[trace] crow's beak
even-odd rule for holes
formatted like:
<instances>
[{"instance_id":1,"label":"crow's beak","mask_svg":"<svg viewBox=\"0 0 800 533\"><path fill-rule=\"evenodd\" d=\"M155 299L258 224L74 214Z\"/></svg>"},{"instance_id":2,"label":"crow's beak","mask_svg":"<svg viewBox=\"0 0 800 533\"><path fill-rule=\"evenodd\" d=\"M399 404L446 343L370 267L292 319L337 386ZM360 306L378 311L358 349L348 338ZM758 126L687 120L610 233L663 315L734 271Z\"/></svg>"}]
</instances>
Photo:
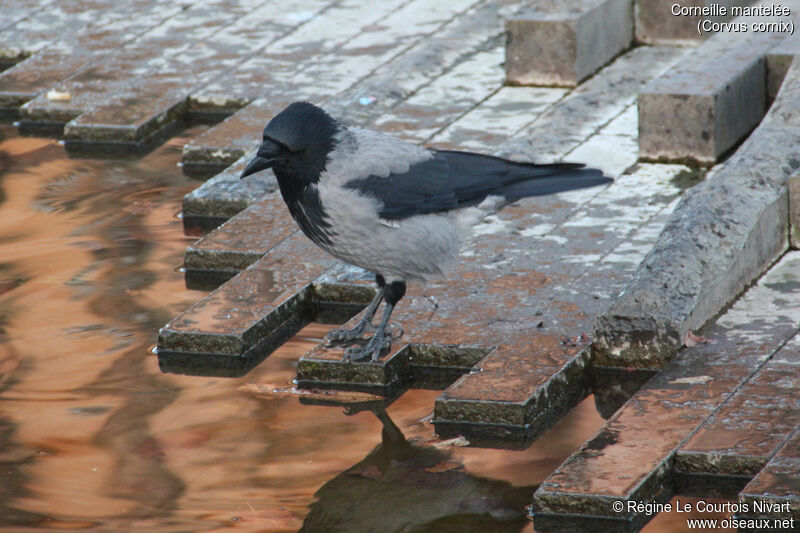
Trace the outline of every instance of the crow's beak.
<instances>
[{"instance_id":1,"label":"crow's beak","mask_svg":"<svg viewBox=\"0 0 800 533\"><path fill-rule=\"evenodd\" d=\"M248 164L240 176L241 179L260 171L273 167L279 158L280 152L280 148L277 144L265 139L259 148L257 154Z\"/></svg>"},{"instance_id":2,"label":"crow's beak","mask_svg":"<svg viewBox=\"0 0 800 533\"><path fill-rule=\"evenodd\" d=\"M249 162L244 170L240 176L240 179L244 178L250 175L255 173L272 167L276 163L277 158L265 158L258 155Z\"/></svg>"}]
</instances>

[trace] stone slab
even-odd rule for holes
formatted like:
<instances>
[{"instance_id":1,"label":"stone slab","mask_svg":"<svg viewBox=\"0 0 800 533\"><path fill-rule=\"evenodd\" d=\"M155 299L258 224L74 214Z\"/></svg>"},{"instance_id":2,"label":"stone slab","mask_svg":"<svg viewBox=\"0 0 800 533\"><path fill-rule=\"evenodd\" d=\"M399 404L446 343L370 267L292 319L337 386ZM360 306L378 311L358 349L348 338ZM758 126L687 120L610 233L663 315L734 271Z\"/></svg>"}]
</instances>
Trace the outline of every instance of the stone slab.
<instances>
[{"instance_id":1,"label":"stone slab","mask_svg":"<svg viewBox=\"0 0 800 533\"><path fill-rule=\"evenodd\" d=\"M159 357L168 357L171 352L204 357L208 355L239 358L246 358L276 334L286 324L296 324L298 317L310 316L312 280L334 266L334 260L305 240L290 237L274 244L273 253L261 258L240 274L170 321L159 331L158 344ZM288 256L294 259L292 269L282 268Z\"/></svg>"},{"instance_id":2,"label":"stone slab","mask_svg":"<svg viewBox=\"0 0 800 533\"><path fill-rule=\"evenodd\" d=\"M62 33L60 38L31 57L0 74L0 108L7 109L17 108L87 64L100 60L114 50L168 19L180 11L181 7L166 0L151 2L139 0L118 4L112 9L101 3L98 10L92 10L89 6L88 11L95 13L92 19L81 31Z\"/></svg>"},{"instance_id":3,"label":"stone slab","mask_svg":"<svg viewBox=\"0 0 800 533\"><path fill-rule=\"evenodd\" d=\"M67 123L64 129L65 147L73 152L134 153L147 150L170 130L185 120L188 114L188 95L201 86L233 69L249 55L257 52L296 28L311 16L325 9L331 2L327 0L294 0L282 7L279 14L266 12L264 16L271 15L268 22L252 25L248 17L242 18L202 42L183 51L180 55L168 58L166 66L148 75L146 84L132 86L120 91L82 115ZM298 24L298 12L303 15Z\"/></svg>"},{"instance_id":4,"label":"stone slab","mask_svg":"<svg viewBox=\"0 0 800 533\"><path fill-rule=\"evenodd\" d=\"M552 105L542 110L541 105L563 93L561 89L502 88L495 95L481 103L431 139L436 146L451 147L453 134L467 142L470 137L482 151L508 157L545 162L562 158L611 121L631 120L630 116L616 118L634 103L638 88L680 59L686 50L662 47L641 47L620 58L593 78ZM268 105L254 102L244 110L204 133L184 148L183 165L194 165L201 161L229 161L238 154L255 149L263 126L272 115ZM325 107L348 122L358 120L359 125L372 126L385 106L401 97L388 89L398 86L399 95L408 91L402 72L408 62L409 66L426 58L424 46L389 63L396 68L369 78L383 80L372 87L376 92L346 92L333 99ZM238 184L235 178L240 170L227 170L221 178L220 193L216 193L216 181L201 187L187 196L184 202L184 213L190 213L221 220L240 210L257 196L249 191L249 185ZM526 113L501 107L507 91L544 91L542 104L532 103L525 106ZM500 145L490 143L477 127L484 121L499 134L507 139ZM415 106L404 107L410 113L402 115L396 112L388 125L401 124L413 127ZM620 138L617 131L609 130L606 141L624 141L627 145L637 130L629 128ZM607 166L608 154L594 153L578 154L593 159L595 165ZM443 35L462 43L464 26L457 25ZM364 107L352 100L361 94L377 94L379 98ZM427 105L446 105L446 99L432 100L433 92L426 92ZM444 44L430 43L448 57L455 54ZM425 72L433 76L442 66L435 62L436 68ZM614 149L615 157L625 157L620 150ZM468 29L480 21L469 19ZM242 137L242 132L250 130L254 133ZM495 114L492 109L497 104L500 113ZM245 163L241 158L236 164L237 168ZM493 12L477 11L484 16Z\"/></svg>"},{"instance_id":5,"label":"stone slab","mask_svg":"<svg viewBox=\"0 0 800 533\"><path fill-rule=\"evenodd\" d=\"M502 86L502 72L503 50L499 45L484 51L479 52L458 65L423 88L376 121L374 127L380 130L411 141L424 142L496 92Z\"/></svg>"},{"instance_id":6,"label":"stone slab","mask_svg":"<svg viewBox=\"0 0 800 533\"><path fill-rule=\"evenodd\" d=\"M272 193L251 204L237 216L233 218L187 248L184 257L184 265L187 275L206 273L227 273L231 276L248 267L262 256L271 248L298 230L289 214L279 193Z\"/></svg>"},{"instance_id":7,"label":"stone slab","mask_svg":"<svg viewBox=\"0 0 800 533\"><path fill-rule=\"evenodd\" d=\"M800 55L800 35L788 35L778 44L769 50L766 56L767 82L767 97L769 102L772 102L776 97L791 64L795 56Z\"/></svg>"},{"instance_id":8,"label":"stone slab","mask_svg":"<svg viewBox=\"0 0 800 533\"><path fill-rule=\"evenodd\" d=\"M678 452L675 459L675 469L683 473L698 474L713 474L737 476L755 476L767 463L773 455L800 424L800 398L796 395L800 385L800 338L796 337L783 347L719 409L704 424Z\"/></svg>"},{"instance_id":9,"label":"stone slab","mask_svg":"<svg viewBox=\"0 0 800 533\"><path fill-rule=\"evenodd\" d=\"M639 47L623 55L561 100L518 132L496 150L496 154L514 159L533 159L537 162L550 162L558 160L616 117L636 101L637 94L644 85L676 63L686 54L687 50L674 47Z\"/></svg>"},{"instance_id":10,"label":"stone slab","mask_svg":"<svg viewBox=\"0 0 800 533\"><path fill-rule=\"evenodd\" d=\"M430 0L391 0L374 4L348 0L335 3L320 16L310 20L296 31L277 41L262 53L243 62L223 80L215 80L191 97L190 102L193 108L237 108L261 96L268 98L273 108L280 104L274 101L290 102L303 98L316 101L350 85L390 57L410 39L424 33L465 8L463 2L437 3Z\"/></svg>"},{"instance_id":11,"label":"stone slab","mask_svg":"<svg viewBox=\"0 0 800 533\"><path fill-rule=\"evenodd\" d=\"M628 501L651 501L665 496L663 489L671 474L675 453L705 421L790 339L797 334L800 315L800 269L800 254L789 253L715 323L698 333L711 341L687 348L656 377L637 393L588 441L553 473L535 493L533 510L536 515L588 515L629 521L641 515L627 505ZM623 510L618 512L611 505L616 500L623 501Z\"/></svg>"},{"instance_id":12,"label":"stone slab","mask_svg":"<svg viewBox=\"0 0 800 533\"><path fill-rule=\"evenodd\" d=\"M639 94L639 135L640 157L647 160L672 161L694 161L703 164L713 163L749 133L760 121L766 110L766 62L764 58L766 52L783 38L783 33L721 33L711 38L687 56L681 63L648 84Z\"/></svg>"},{"instance_id":13,"label":"stone slab","mask_svg":"<svg viewBox=\"0 0 800 533\"><path fill-rule=\"evenodd\" d=\"M765 467L741 492L739 496L740 500L748 506L747 512L738 513L743 517L755 516L759 517L800 519L800 430L797 430Z\"/></svg>"},{"instance_id":14,"label":"stone slab","mask_svg":"<svg viewBox=\"0 0 800 533\"><path fill-rule=\"evenodd\" d=\"M259 7L268 0L216 0L185 8L158 26L146 32L106 57L83 68L54 84L52 88L60 93L69 94L71 98L64 100L51 100L45 94L41 94L21 107L20 116L23 123L22 128L34 130L44 124L62 124L68 122L114 93L127 87L147 85L149 76L160 70L175 68L168 60L179 55L193 46L206 46L206 42L224 27L245 16L253 24L266 23L269 19L259 20L259 14L265 11Z\"/></svg>"},{"instance_id":15,"label":"stone slab","mask_svg":"<svg viewBox=\"0 0 800 533\"><path fill-rule=\"evenodd\" d=\"M681 347L688 331L698 329L728 303L769 266L787 247L788 209L786 182L800 164L800 107L798 103L800 71L798 67L790 69L785 87L760 126L729 160L709 179L690 190L675 210L673 217L624 292L598 321L595 330L595 348L598 365L660 367Z\"/></svg>"},{"instance_id":16,"label":"stone slab","mask_svg":"<svg viewBox=\"0 0 800 533\"><path fill-rule=\"evenodd\" d=\"M507 38L506 49L506 78L509 83L520 85L552 85L573 87L591 75L631 45L633 36L633 13L631 0L570 0L559 2L536 1L529 10L506 21Z\"/></svg>"},{"instance_id":17,"label":"stone slab","mask_svg":"<svg viewBox=\"0 0 800 533\"><path fill-rule=\"evenodd\" d=\"M350 55L363 68L365 64L374 66L368 77L353 79L348 87L335 95L316 102L345 122L368 126L421 87L435 79L447 70L472 55L486 43L498 37L502 31L502 15L518 10L522 2L504 0L499 2L477 4L465 13L461 13L431 34L400 51L388 61L378 66L373 63L374 56L367 54L375 45L354 47ZM281 98L257 99L245 108L185 145L182 159L186 167L201 168L205 166L218 170L235 161L246 151L254 149L266 122L286 105L299 97L297 92L286 90L281 92Z\"/></svg>"},{"instance_id":18,"label":"stone slab","mask_svg":"<svg viewBox=\"0 0 800 533\"><path fill-rule=\"evenodd\" d=\"M474 150L490 153L537 117L548 109L567 94L567 90L558 88L516 87L504 86L478 105L451 123L428 141L437 148L448 149Z\"/></svg>"},{"instance_id":19,"label":"stone slab","mask_svg":"<svg viewBox=\"0 0 800 533\"><path fill-rule=\"evenodd\" d=\"M4 31L22 21L49 7L56 2L53 0L49 1L35 0L17 0L12 4L3 7L4 18L0 25L0 32ZM3 36L0 36L1 41Z\"/></svg>"},{"instance_id":20,"label":"stone slab","mask_svg":"<svg viewBox=\"0 0 800 533\"><path fill-rule=\"evenodd\" d=\"M713 23L718 23L732 20L732 6L744 6L754 3L753 0L717 0L712 4L726 10L724 16L721 9L715 9L706 16L696 15L673 15L672 10L675 5L686 8L693 8L712 7L709 3L702 0L690 0L677 3L670 0L635 0L634 10L635 16L635 37L638 42L649 44L692 44L709 36L709 34L701 34L698 30L698 24L702 20L707 20Z\"/></svg>"},{"instance_id":21,"label":"stone slab","mask_svg":"<svg viewBox=\"0 0 800 533\"><path fill-rule=\"evenodd\" d=\"M17 21L3 30L0 36L0 62L7 65L15 63L59 40L63 35L78 32L92 22L105 11L112 9L116 4L110 1L96 0L89 2L83 2L79 0L65 0L60 2L52 2L47 9L48 17L27 17ZM24 6L30 3L25 1L19 5Z\"/></svg>"},{"instance_id":22,"label":"stone slab","mask_svg":"<svg viewBox=\"0 0 800 533\"><path fill-rule=\"evenodd\" d=\"M789 207L789 243L792 248L796 249L800 248L800 175L790 176L788 183Z\"/></svg>"}]
</instances>

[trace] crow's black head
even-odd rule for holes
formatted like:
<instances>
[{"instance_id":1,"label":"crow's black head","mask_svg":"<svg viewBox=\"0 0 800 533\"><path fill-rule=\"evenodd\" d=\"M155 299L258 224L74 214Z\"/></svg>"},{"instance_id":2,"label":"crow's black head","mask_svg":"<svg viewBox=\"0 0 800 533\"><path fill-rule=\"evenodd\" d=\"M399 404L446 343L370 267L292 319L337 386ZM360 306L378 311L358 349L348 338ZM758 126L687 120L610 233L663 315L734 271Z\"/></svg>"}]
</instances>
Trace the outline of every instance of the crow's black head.
<instances>
[{"instance_id":1,"label":"crow's black head","mask_svg":"<svg viewBox=\"0 0 800 533\"><path fill-rule=\"evenodd\" d=\"M335 146L335 135L339 129L338 123L323 110L309 103L297 102L290 105L273 118L264 129L263 140L256 157L252 159L240 177L242 178L266 168L274 168L279 178L298 180L306 184L318 181L321 173L325 170L328 156Z\"/></svg>"}]
</instances>

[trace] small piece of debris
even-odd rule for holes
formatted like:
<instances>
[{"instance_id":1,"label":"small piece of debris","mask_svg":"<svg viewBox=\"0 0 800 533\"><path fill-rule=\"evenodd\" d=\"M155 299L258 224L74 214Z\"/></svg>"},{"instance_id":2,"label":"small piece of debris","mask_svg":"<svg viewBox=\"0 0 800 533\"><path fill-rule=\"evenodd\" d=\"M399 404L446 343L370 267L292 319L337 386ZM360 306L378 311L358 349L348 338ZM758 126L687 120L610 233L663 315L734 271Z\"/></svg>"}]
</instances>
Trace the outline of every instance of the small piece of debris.
<instances>
[{"instance_id":1,"label":"small piece of debris","mask_svg":"<svg viewBox=\"0 0 800 533\"><path fill-rule=\"evenodd\" d=\"M669 381L670 384L703 384L714 379L707 375L701 375L699 376L694 376L678 378L674 380Z\"/></svg>"},{"instance_id":2,"label":"small piece of debris","mask_svg":"<svg viewBox=\"0 0 800 533\"><path fill-rule=\"evenodd\" d=\"M46 96L49 101L67 101L71 100L71 94L68 92L64 92L55 90L51 90L47 92Z\"/></svg>"},{"instance_id":3,"label":"small piece of debris","mask_svg":"<svg viewBox=\"0 0 800 533\"><path fill-rule=\"evenodd\" d=\"M284 397L301 397L309 399L332 401L343 403L359 403L373 401L380 401L385 400L385 397L379 395L362 392L315 389L304 389L293 387L280 386L273 384L261 384L249 383L238 388L259 396L277 398Z\"/></svg>"},{"instance_id":4,"label":"small piece of debris","mask_svg":"<svg viewBox=\"0 0 800 533\"><path fill-rule=\"evenodd\" d=\"M470 445L470 443L465 437L461 436L456 437L436 442L433 443L433 447L437 448L450 447L465 447Z\"/></svg>"},{"instance_id":5,"label":"small piece of debris","mask_svg":"<svg viewBox=\"0 0 800 533\"><path fill-rule=\"evenodd\" d=\"M687 347L691 347L703 344L716 344L716 341L711 339L699 336L689 330L686 334L684 338L684 345Z\"/></svg>"}]
</instances>

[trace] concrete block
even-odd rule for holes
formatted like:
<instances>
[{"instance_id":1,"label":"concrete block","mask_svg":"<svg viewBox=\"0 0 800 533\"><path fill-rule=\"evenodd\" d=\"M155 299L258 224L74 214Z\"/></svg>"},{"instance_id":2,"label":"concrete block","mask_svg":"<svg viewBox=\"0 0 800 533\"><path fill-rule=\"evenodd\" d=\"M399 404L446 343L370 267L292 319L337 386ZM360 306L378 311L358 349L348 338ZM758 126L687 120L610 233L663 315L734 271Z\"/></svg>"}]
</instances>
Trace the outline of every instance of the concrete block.
<instances>
[{"instance_id":1,"label":"concrete block","mask_svg":"<svg viewBox=\"0 0 800 533\"><path fill-rule=\"evenodd\" d=\"M673 474L675 453L692 437L708 418L730 399L755 372L781 357L780 348L797 334L800 315L800 292L797 288L800 254L792 253L787 255L721 317L699 333L712 341L687 348L657 376L632 397L599 431L542 483L534 496L535 527L539 527L536 521L541 515L586 515L618 520L623 523L649 520L652 516L632 509L627 502L648 502L670 497L669 480ZM768 422L771 416L762 410L761 415ZM619 509L611 504L620 500L623 505ZM775 313L776 306L780 307L781 313ZM575 530L564 527L558 531Z\"/></svg>"},{"instance_id":2,"label":"concrete block","mask_svg":"<svg viewBox=\"0 0 800 533\"><path fill-rule=\"evenodd\" d=\"M774 100L782 84L786 74L795 56L800 54L800 35L788 35L784 40L768 51L766 56L767 72L767 96L769 103Z\"/></svg>"},{"instance_id":3,"label":"concrete block","mask_svg":"<svg viewBox=\"0 0 800 533\"><path fill-rule=\"evenodd\" d=\"M800 166L800 66L795 66L788 72L786 86L757 130L713 177L689 190L676 208L670 221L624 291L597 322L595 328L595 357L598 364L613 366L660 367L673 356L682 345L687 332L698 329L738 295L740 291L756 278L787 248L788 218L787 180Z\"/></svg>"},{"instance_id":4,"label":"concrete block","mask_svg":"<svg viewBox=\"0 0 800 533\"><path fill-rule=\"evenodd\" d=\"M800 175L790 177L788 183L789 205L789 230L790 246L795 249L800 248Z\"/></svg>"},{"instance_id":5,"label":"concrete block","mask_svg":"<svg viewBox=\"0 0 800 533\"><path fill-rule=\"evenodd\" d=\"M684 61L647 85L639 94L639 134L640 158L648 160L673 161L691 160L705 164L711 164L736 144L758 124L766 109L766 93L765 89L766 63L763 56L782 37L777 34L736 34L724 33L712 38L686 57Z\"/></svg>"},{"instance_id":6,"label":"concrete block","mask_svg":"<svg viewBox=\"0 0 800 533\"><path fill-rule=\"evenodd\" d=\"M506 74L509 83L524 85L549 85L574 86L591 75L617 55L630 46L633 34L633 20L631 0L570 0L565 2L535 2L532 9L507 21Z\"/></svg>"},{"instance_id":7,"label":"concrete block","mask_svg":"<svg viewBox=\"0 0 800 533\"><path fill-rule=\"evenodd\" d=\"M711 2L704 0L685 0L678 3L673 0L635 0L635 37L638 42L648 44L683 44L694 43L710 35L701 35L698 31L698 23L702 20L708 20L714 23L729 21L732 17L732 7L752 4L754 0L716 0L712 3L718 7L707 16L693 15L673 15L672 9L676 4L685 8L695 8L710 7ZM725 9L726 14L722 15L721 7Z\"/></svg>"}]
</instances>

